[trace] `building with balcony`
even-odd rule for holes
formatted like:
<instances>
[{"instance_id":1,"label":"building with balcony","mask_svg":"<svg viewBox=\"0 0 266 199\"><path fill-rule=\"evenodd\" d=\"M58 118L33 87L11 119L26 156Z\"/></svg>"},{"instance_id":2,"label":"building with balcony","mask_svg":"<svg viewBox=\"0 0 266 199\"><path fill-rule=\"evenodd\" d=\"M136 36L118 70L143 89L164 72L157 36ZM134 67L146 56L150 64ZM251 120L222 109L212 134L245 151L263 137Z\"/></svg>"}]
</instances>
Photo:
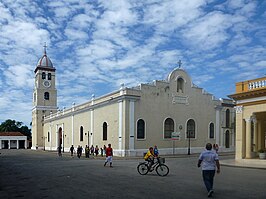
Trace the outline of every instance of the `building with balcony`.
<instances>
[{"instance_id":1,"label":"building with balcony","mask_svg":"<svg viewBox=\"0 0 266 199\"><path fill-rule=\"evenodd\" d=\"M258 154L258 150L265 149L266 131L266 77L255 79L236 83L236 93L228 96L235 100L236 104L236 156L236 160L242 160L253 159L257 158Z\"/></svg>"}]
</instances>

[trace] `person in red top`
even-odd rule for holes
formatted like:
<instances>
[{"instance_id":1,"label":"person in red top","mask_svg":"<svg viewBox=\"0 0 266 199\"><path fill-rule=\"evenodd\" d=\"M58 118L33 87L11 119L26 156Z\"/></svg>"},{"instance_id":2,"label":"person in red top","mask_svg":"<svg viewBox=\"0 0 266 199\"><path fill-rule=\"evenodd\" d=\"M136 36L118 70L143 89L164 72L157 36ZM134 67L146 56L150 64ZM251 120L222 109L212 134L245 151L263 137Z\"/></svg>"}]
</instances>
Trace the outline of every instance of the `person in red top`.
<instances>
[{"instance_id":1,"label":"person in red top","mask_svg":"<svg viewBox=\"0 0 266 199\"><path fill-rule=\"evenodd\" d=\"M113 149L111 148L111 144L108 144L108 148L106 148L106 160L104 164L105 167L107 163L110 162L110 167L112 167L112 163Z\"/></svg>"}]
</instances>

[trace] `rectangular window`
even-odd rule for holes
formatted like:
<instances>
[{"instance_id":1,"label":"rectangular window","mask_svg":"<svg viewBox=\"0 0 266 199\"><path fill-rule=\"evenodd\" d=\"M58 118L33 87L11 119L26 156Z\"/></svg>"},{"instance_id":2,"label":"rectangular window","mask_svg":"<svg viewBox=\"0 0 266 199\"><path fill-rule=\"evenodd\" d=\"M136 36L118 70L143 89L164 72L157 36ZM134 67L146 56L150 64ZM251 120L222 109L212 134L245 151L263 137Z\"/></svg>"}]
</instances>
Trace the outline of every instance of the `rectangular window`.
<instances>
[{"instance_id":1,"label":"rectangular window","mask_svg":"<svg viewBox=\"0 0 266 199\"><path fill-rule=\"evenodd\" d=\"M46 76L45 72L42 72L42 79L45 79L46 77Z\"/></svg>"}]
</instances>

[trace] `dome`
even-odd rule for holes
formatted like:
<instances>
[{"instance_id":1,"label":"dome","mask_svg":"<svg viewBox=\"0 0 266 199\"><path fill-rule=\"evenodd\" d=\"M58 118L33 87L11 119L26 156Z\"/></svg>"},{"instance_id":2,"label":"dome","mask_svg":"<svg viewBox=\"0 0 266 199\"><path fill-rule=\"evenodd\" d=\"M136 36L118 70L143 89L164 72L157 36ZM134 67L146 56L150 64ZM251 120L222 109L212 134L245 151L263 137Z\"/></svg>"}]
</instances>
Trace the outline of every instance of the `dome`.
<instances>
[{"instance_id":1,"label":"dome","mask_svg":"<svg viewBox=\"0 0 266 199\"><path fill-rule=\"evenodd\" d=\"M37 67L48 67L53 68L53 65L51 61L47 55L45 53L40 59L37 64Z\"/></svg>"},{"instance_id":2,"label":"dome","mask_svg":"<svg viewBox=\"0 0 266 199\"><path fill-rule=\"evenodd\" d=\"M46 54L46 44L45 42L44 49L44 54L39 60L37 64L37 67L46 67L53 68L53 65L51 61L47 55Z\"/></svg>"}]
</instances>

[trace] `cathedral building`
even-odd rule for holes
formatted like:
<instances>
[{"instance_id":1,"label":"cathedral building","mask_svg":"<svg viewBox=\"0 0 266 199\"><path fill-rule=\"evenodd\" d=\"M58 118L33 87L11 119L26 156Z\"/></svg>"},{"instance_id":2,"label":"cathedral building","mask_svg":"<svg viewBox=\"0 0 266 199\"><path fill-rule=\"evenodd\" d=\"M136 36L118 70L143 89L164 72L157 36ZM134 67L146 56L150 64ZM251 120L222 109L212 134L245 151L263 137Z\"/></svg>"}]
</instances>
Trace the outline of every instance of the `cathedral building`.
<instances>
[{"instance_id":1,"label":"cathedral building","mask_svg":"<svg viewBox=\"0 0 266 199\"><path fill-rule=\"evenodd\" d=\"M219 144L219 151L234 151L235 147L235 113L233 100L227 99L217 99L203 89L195 85L187 72L180 67L170 72L166 80L156 80L148 84L141 84L130 88L126 87L122 84L119 89L99 97L92 95L91 100L77 105L73 103L71 108L58 109L57 104L57 91L55 83L56 74L56 70L46 53L46 49L44 49L44 54L38 62L35 71L35 85L33 95L32 124L32 149L56 150L60 145L64 152L68 152L72 144L76 148L79 144L83 147L92 145L102 147L111 143L114 150L114 156L142 156L145 151L151 146L157 145L161 154L179 154L196 153L201 152L207 142L214 144Z\"/></svg>"}]
</instances>

